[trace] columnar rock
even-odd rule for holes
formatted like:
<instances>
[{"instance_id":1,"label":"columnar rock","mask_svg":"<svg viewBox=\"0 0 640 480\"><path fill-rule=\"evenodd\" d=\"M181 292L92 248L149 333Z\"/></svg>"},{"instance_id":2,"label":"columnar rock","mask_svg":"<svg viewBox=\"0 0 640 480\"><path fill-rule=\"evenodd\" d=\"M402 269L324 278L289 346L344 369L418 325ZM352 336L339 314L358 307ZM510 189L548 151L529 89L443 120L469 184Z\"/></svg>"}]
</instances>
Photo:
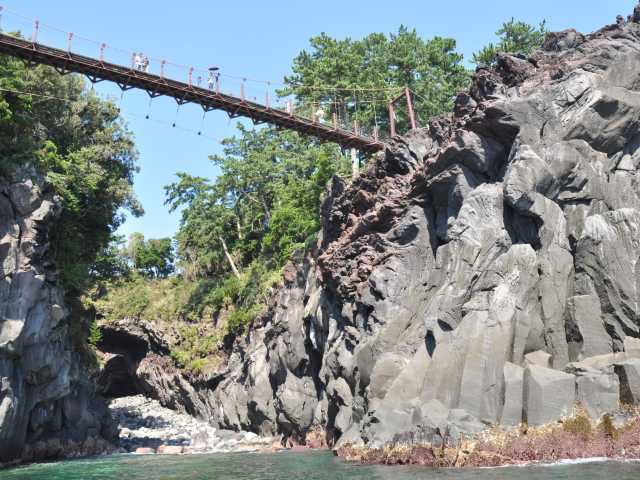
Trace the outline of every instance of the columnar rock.
<instances>
[{"instance_id":1,"label":"columnar rock","mask_svg":"<svg viewBox=\"0 0 640 480\"><path fill-rule=\"evenodd\" d=\"M640 359L630 359L620 363L615 367L620 379L620 399L622 403L629 405L635 405L640 404Z\"/></svg>"},{"instance_id":2,"label":"columnar rock","mask_svg":"<svg viewBox=\"0 0 640 480\"><path fill-rule=\"evenodd\" d=\"M579 374L576 380L576 401L586 409L591 418L598 419L604 414L610 412L615 412L620 406L620 382L618 377L614 372L613 367L608 367L604 372L586 372Z\"/></svg>"},{"instance_id":3,"label":"columnar rock","mask_svg":"<svg viewBox=\"0 0 640 480\"><path fill-rule=\"evenodd\" d=\"M351 184L334 178L322 208L322 235L296 271L289 267L288 279L268 314L243 338L238 340L214 397L220 406L216 420L222 427L278 432L301 439L314 425L325 428L331 441L379 445L391 442L433 439L494 424L545 423L570 413L578 399L595 417L625 401L635 401L636 365L629 357L640 335L640 196L638 170L640 159L640 25L634 20L616 23L588 36L569 30L549 35L543 48L526 59L500 54L495 69L478 69L469 91L457 97L454 116L432 119L429 125L392 140Z\"/></svg>"},{"instance_id":4,"label":"columnar rock","mask_svg":"<svg viewBox=\"0 0 640 480\"><path fill-rule=\"evenodd\" d=\"M63 291L59 286L48 253L48 230L60 210L57 198L35 171L24 169L16 174L13 183L0 183L0 261L3 267L3 275L0 281L0 464L21 458L30 460L63 454L66 446L76 449L73 453L100 453L105 444L99 438L112 440L116 434L105 403L95 395L93 386L86 374L88 362L82 351L77 350Z\"/></svg>"},{"instance_id":5,"label":"columnar rock","mask_svg":"<svg viewBox=\"0 0 640 480\"><path fill-rule=\"evenodd\" d=\"M506 362L504 366L504 383L505 387L504 402L502 412L500 419L500 424L507 426L519 425L523 420L524 394L524 368L509 362Z\"/></svg>"},{"instance_id":6,"label":"columnar rock","mask_svg":"<svg viewBox=\"0 0 640 480\"><path fill-rule=\"evenodd\" d=\"M526 420L528 424L534 426L546 424L567 415L571 414L575 403L576 380L574 375L535 365L530 365L525 371L525 404Z\"/></svg>"}]
</instances>

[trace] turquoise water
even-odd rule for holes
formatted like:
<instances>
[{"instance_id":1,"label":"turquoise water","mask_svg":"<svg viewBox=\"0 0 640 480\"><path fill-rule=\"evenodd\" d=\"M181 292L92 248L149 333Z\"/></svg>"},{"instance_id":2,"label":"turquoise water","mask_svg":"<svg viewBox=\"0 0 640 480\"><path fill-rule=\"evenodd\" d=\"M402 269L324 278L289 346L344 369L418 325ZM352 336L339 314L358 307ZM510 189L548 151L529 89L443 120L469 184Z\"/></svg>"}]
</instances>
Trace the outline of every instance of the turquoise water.
<instances>
[{"instance_id":1,"label":"turquoise water","mask_svg":"<svg viewBox=\"0 0 640 480\"><path fill-rule=\"evenodd\" d=\"M520 467L476 470L430 470L414 467L365 466L341 461L328 452L286 453L274 454L225 454L178 456L140 456L124 455L85 460L78 460L35 465L0 471L0 479L6 480L233 480L396 480L436 479L441 480L504 480L508 479L529 480L559 480L563 479L598 480L605 478L619 480L640 480L640 463L593 463L535 467Z\"/></svg>"}]
</instances>

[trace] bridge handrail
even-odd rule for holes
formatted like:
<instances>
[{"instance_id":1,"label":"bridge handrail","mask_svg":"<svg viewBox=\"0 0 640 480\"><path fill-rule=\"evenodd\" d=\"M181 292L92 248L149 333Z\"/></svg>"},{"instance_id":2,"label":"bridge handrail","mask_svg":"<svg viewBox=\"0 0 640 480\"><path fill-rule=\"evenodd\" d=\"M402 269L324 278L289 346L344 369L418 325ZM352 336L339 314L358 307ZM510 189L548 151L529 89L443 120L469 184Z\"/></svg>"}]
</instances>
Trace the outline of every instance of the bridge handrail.
<instances>
[{"instance_id":1,"label":"bridge handrail","mask_svg":"<svg viewBox=\"0 0 640 480\"><path fill-rule=\"evenodd\" d=\"M45 63L61 70L72 70L87 75L91 81L113 80L123 89L138 87L143 89L152 96L165 95L173 96L179 104L191 102L198 103L205 109L223 109L232 117L240 115L249 116L253 121L270 122L285 128L289 128L317 136L323 140L336 141L344 146L355 146L366 151L375 151L381 149L383 145L378 141L337 126L322 123L293 113L289 113L260 103L204 88L162 76L138 70L132 67L127 67L70 51L67 51L0 32L0 51L37 63Z\"/></svg>"}]
</instances>

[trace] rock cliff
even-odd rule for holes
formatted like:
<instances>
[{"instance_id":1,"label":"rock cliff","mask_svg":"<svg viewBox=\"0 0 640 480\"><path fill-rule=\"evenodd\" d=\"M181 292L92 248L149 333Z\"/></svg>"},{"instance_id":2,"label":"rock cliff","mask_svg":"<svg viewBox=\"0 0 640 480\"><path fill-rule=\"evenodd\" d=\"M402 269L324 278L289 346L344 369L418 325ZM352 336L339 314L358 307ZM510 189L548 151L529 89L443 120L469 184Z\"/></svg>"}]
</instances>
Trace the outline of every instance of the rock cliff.
<instances>
[{"instance_id":1,"label":"rock cliff","mask_svg":"<svg viewBox=\"0 0 640 480\"><path fill-rule=\"evenodd\" d=\"M316 248L298 266L285 269L285 284L271 310L236 344L218 386L208 394L213 420L221 426L267 434L279 432L299 442L318 426L326 430L328 442L382 445L397 441L431 440L434 436L476 432L490 425L540 424L558 419L581 401L594 417L637 400L640 393L640 240L640 195L638 169L640 154L640 12L639 8L630 18L586 36L572 30L552 34L530 59L500 54L496 68L476 72L470 91L457 96L454 116L432 120L427 126L392 141L350 185L334 179L322 210L323 232Z\"/></svg>"},{"instance_id":2,"label":"rock cliff","mask_svg":"<svg viewBox=\"0 0 640 480\"><path fill-rule=\"evenodd\" d=\"M88 377L82 351L74 341L76 332L82 327L72 317L49 257L48 229L60 211L58 200L36 171L25 169L16 175L13 182L0 184L0 261L3 267L3 276L0 282L0 464L16 460L36 460L68 454L94 454L110 450L108 441L114 438L116 432L105 403L94 395L93 383Z\"/></svg>"},{"instance_id":3,"label":"rock cliff","mask_svg":"<svg viewBox=\"0 0 640 480\"><path fill-rule=\"evenodd\" d=\"M316 246L285 268L284 282L267 312L234 344L224 365L208 378L191 378L174 368L166 341L148 323L125 321L105 327L102 345L106 362L97 385L109 397L144 393L177 410L207 419L222 429L251 431L266 436L282 434L290 443L387 445L398 441L417 442L474 433L492 425L542 424L558 420L580 402L594 418L628 403L640 403L640 37L640 10L629 17L588 36L571 30L549 35L543 48L528 59L500 54L496 68L476 71L470 90L457 96L454 113L391 141L351 184L334 178L322 207L322 230ZM0 463L21 456L28 459L56 455L71 444L90 454L96 438L113 438L113 427L82 366L81 354L73 343L71 316L48 258L47 227L55 218L58 204L45 185L32 171L21 181L0 185L0 256L4 271L0 295Z\"/></svg>"}]
</instances>

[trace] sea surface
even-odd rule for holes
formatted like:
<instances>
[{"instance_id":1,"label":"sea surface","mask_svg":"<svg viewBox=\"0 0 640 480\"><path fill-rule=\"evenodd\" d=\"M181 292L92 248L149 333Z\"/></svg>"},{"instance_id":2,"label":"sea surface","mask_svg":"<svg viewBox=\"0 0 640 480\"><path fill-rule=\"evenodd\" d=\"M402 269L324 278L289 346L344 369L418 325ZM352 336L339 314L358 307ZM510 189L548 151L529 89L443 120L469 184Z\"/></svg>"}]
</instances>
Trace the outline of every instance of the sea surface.
<instances>
[{"instance_id":1,"label":"sea surface","mask_svg":"<svg viewBox=\"0 0 640 480\"><path fill-rule=\"evenodd\" d=\"M455 480L500 480L507 479L530 480L567 479L578 480L640 480L640 462L597 462L562 464L550 466L520 467L509 467L489 469L433 470L416 467L365 466L342 461L328 452L286 452L274 454L261 454L245 453L177 456L161 455L118 455L98 458L38 464L0 471L0 479L5 480L232 480L325 480L416 480L420 479Z\"/></svg>"}]
</instances>

